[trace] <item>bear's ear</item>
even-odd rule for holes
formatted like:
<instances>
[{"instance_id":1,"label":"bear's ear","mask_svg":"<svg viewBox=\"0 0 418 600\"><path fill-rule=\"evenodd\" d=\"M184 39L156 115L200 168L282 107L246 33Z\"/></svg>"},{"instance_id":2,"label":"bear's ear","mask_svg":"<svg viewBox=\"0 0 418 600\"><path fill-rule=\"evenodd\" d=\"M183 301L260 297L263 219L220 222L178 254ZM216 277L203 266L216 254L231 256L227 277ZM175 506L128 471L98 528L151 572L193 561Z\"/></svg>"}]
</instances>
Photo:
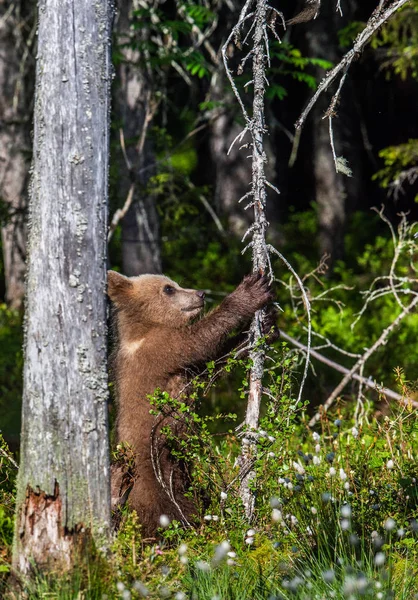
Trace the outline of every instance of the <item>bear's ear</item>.
<instances>
[{"instance_id":1,"label":"bear's ear","mask_svg":"<svg viewBox=\"0 0 418 600\"><path fill-rule=\"evenodd\" d=\"M124 297L126 297L127 293L134 287L130 279L120 274L115 271L109 270L108 273L108 284L107 291L108 295L112 301L118 304L122 302Z\"/></svg>"}]
</instances>

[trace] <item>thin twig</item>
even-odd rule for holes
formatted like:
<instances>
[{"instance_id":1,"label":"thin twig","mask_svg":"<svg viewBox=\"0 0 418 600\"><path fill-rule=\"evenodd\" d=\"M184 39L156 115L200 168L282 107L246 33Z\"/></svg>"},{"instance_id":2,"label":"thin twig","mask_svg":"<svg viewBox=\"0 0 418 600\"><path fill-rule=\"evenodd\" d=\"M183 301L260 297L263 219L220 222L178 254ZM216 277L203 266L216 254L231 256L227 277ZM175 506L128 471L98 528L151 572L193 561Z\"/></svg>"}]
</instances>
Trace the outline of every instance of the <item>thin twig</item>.
<instances>
[{"instance_id":1,"label":"thin twig","mask_svg":"<svg viewBox=\"0 0 418 600\"><path fill-rule=\"evenodd\" d=\"M418 408L418 402L410 398L405 397L389 388L383 387L371 379L353 372L351 378L359 382L363 385L369 388L377 391L381 394L395 400L404 405L411 405ZM350 370L322 355L317 350L311 349L310 352L311 357L316 359L324 364L337 371L346 375L351 372ZM287 334L283 330L279 330L280 337L303 351L307 352L307 346L296 340ZM364 364L360 366L363 368Z\"/></svg>"},{"instance_id":2,"label":"thin twig","mask_svg":"<svg viewBox=\"0 0 418 600\"><path fill-rule=\"evenodd\" d=\"M385 344L389 336L392 332L399 324L411 311L418 304L418 295L417 293L411 303L406 307L405 307L395 320L385 329L373 345L367 350L347 373L322 406L322 413L326 412L340 394L349 381L353 378L353 376L366 362L379 347ZM308 426L313 427L320 418L320 413L318 413L311 419Z\"/></svg>"},{"instance_id":3,"label":"thin twig","mask_svg":"<svg viewBox=\"0 0 418 600\"><path fill-rule=\"evenodd\" d=\"M352 48L332 70L328 72L324 79L320 83L317 90L305 109L295 124L296 129L302 129L307 117L321 94L327 90L341 72L345 73L350 68L351 64L361 53L364 47L369 41L376 31L401 7L406 4L409 0L397 0L384 10L381 6L373 12L364 29L357 37Z\"/></svg>"}]
</instances>

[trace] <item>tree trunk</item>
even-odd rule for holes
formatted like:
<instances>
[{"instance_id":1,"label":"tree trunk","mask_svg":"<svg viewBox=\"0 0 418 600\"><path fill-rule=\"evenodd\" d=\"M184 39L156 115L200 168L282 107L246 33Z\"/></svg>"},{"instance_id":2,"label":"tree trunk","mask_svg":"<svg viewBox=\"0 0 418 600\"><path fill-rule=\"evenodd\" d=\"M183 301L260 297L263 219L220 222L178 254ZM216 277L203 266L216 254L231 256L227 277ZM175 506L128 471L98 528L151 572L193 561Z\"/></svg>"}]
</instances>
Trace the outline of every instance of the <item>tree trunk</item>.
<instances>
[{"instance_id":1,"label":"tree trunk","mask_svg":"<svg viewBox=\"0 0 418 600\"><path fill-rule=\"evenodd\" d=\"M136 4L135 0L131 1L120 1L119 14L116 29L117 42L120 53L123 57L117 68L118 87L115 93L115 111L122 128L126 154L119 151L119 166L118 181L120 205L123 205L132 182L136 183L133 201L122 222L122 260L124 273L129 277L143 273L161 273L161 264L159 229L159 222L154 197L144 189L153 173L154 155L152 145L146 135L157 106L153 92L151 71L140 64L141 53L127 45L135 41L132 35L146 37L146 30L135 31L131 29L131 13Z\"/></svg>"},{"instance_id":2,"label":"tree trunk","mask_svg":"<svg viewBox=\"0 0 418 600\"><path fill-rule=\"evenodd\" d=\"M328 254L333 262L342 256L343 246L343 236L346 217L345 208L344 175L336 173L330 142L328 125L328 119L322 119L332 97L332 92L322 95L315 107L311 118L313 139L312 152L315 187L315 199L317 204L319 227L319 245L321 255ZM309 56L322 58L330 61L335 65L339 59L337 51L338 45L336 23L335 7L329 2L323 6L318 18L304 26L307 30L306 37ZM334 121L334 137L337 155L341 155L341 121ZM318 81L323 76L323 72L318 69Z\"/></svg>"},{"instance_id":3,"label":"tree trunk","mask_svg":"<svg viewBox=\"0 0 418 600\"><path fill-rule=\"evenodd\" d=\"M237 202L250 190L251 182L251 163L245 153L240 148L240 144L236 142L228 156L227 152L233 141L241 132L243 128L241 124L235 120L235 109L232 95L226 91L227 83L218 72L214 77L211 93L211 97L215 102L219 102L226 97L225 107L213 121L210 130L210 147L211 159L214 166L214 194L217 211L227 217L228 223L228 230L241 238L252 222L252 212L244 210L244 206Z\"/></svg>"},{"instance_id":4,"label":"tree trunk","mask_svg":"<svg viewBox=\"0 0 418 600\"><path fill-rule=\"evenodd\" d=\"M101 535L106 536L110 521L110 495L107 416L106 313L105 290L110 79L110 31L113 5L106 0L40 0L34 129L33 173L30 195L30 222L23 405L22 418L21 457L17 495L17 514L13 557L15 569L27 574L33 565L46 569L71 566L75 551L92 535L98 543Z\"/></svg>"},{"instance_id":5,"label":"tree trunk","mask_svg":"<svg viewBox=\"0 0 418 600\"><path fill-rule=\"evenodd\" d=\"M27 187L31 153L30 131L32 122L31 99L33 88L34 69L31 48L35 24L35 4L18 0L10 6L3 2L0 6L0 193L0 202L5 204L5 217L1 229L1 233L6 291L6 301L11 308L21 309L23 304L24 290L27 229L26 225L27 199Z\"/></svg>"},{"instance_id":6,"label":"tree trunk","mask_svg":"<svg viewBox=\"0 0 418 600\"><path fill-rule=\"evenodd\" d=\"M234 139L242 132L243 126L236 118L236 107L232 93L228 91L228 84L218 71L213 77L210 99L214 101L223 103L223 108L211 124L209 144L212 164L214 165L214 192L216 209L221 214L226 216L228 221L228 230L237 237L242 237L253 222L253 211L244 209L249 204L250 200L238 203L241 198L250 191L252 178L252 166L245 149L239 149L242 144L236 142L228 155L229 149ZM265 140L264 146L268 161L265 167L267 176L271 180L273 179L274 167L274 154L269 140ZM242 143L248 142L247 136ZM274 220L273 210L270 216ZM208 168L204 164L202 168Z\"/></svg>"}]
</instances>

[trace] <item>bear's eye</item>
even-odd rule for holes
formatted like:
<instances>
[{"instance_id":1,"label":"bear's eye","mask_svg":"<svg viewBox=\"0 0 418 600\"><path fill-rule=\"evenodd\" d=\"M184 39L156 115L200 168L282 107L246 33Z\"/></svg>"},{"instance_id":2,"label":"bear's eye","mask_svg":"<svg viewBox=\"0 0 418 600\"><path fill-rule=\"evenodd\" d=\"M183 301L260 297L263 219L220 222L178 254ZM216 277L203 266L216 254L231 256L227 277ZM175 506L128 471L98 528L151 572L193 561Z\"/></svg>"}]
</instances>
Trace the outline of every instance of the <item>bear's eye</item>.
<instances>
[{"instance_id":1,"label":"bear's eye","mask_svg":"<svg viewBox=\"0 0 418 600\"><path fill-rule=\"evenodd\" d=\"M173 295L175 292L175 288L169 285L166 285L163 290L165 294L169 295Z\"/></svg>"}]
</instances>

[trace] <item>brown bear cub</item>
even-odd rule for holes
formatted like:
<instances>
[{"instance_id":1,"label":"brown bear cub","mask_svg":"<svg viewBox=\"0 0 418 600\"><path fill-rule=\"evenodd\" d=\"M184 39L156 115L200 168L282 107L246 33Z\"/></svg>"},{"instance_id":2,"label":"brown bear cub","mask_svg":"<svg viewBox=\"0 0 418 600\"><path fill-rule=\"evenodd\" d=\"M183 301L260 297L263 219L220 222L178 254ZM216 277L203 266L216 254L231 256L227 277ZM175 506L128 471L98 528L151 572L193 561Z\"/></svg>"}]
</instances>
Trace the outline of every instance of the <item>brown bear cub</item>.
<instances>
[{"instance_id":1,"label":"brown bear cub","mask_svg":"<svg viewBox=\"0 0 418 600\"><path fill-rule=\"evenodd\" d=\"M187 388L191 370L226 354L228 334L248 324L254 313L273 300L267 279L256 274L245 277L238 287L216 308L199 320L194 320L203 311L205 295L203 291L182 288L168 277L157 275L144 275L128 278L109 270L108 277L108 294L113 304L117 341L113 362L118 408L116 425L118 442L127 442L134 451L134 470L133 485L128 498L129 505L137 511L145 535L153 535L160 524L159 519L162 514L187 524L194 512L193 502L184 495L189 485L185 467L171 455L160 429L168 423L178 436L184 434L179 420L150 413L151 407L148 397L158 388L169 393L170 397L187 401ZM112 497L118 484L117 475L112 483ZM269 329L273 322L266 324Z\"/></svg>"}]
</instances>

